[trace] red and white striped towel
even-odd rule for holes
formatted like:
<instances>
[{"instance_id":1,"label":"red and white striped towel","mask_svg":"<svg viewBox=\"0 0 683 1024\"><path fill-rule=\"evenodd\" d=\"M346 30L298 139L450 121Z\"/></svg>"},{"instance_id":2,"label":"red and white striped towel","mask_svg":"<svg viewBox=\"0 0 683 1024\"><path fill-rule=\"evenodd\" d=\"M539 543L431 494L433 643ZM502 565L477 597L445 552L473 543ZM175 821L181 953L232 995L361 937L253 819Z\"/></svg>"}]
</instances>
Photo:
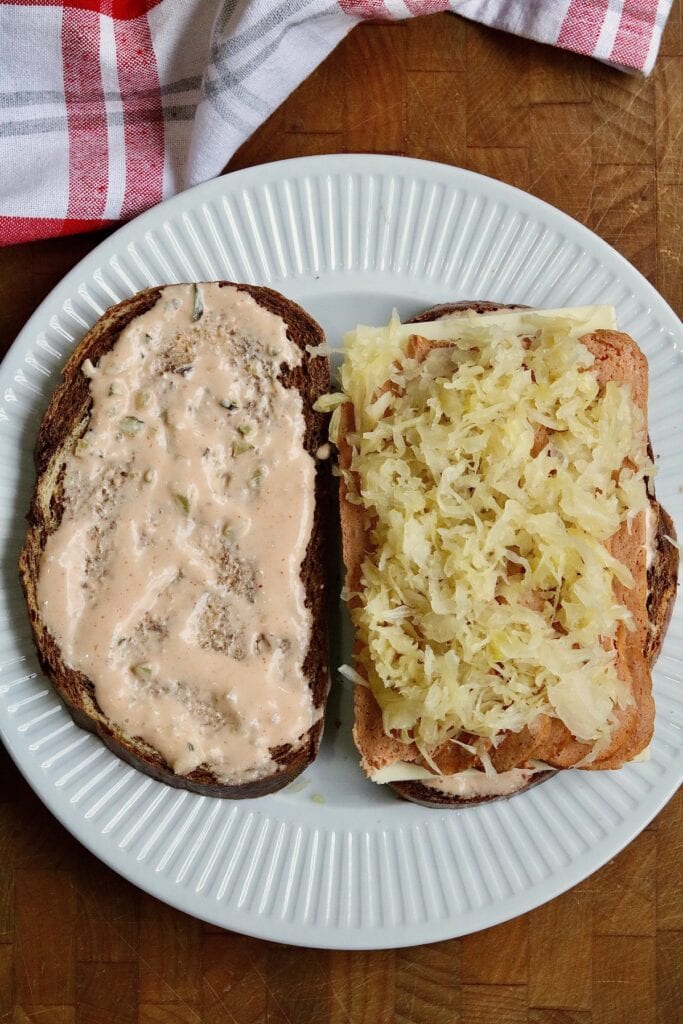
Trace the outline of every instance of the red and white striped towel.
<instances>
[{"instance_id":1,"label":"red and white striped towel","mask_svg":"<svg viewBox=\"0 0 683 1024\"><path fill-rule=\"evenodd\" d=\"M77 232L131 217L171 194L218 174L237 148L303 78L309 74L360 19L396 19L449 10L473 20L646 73L651 72L672 0L0 0L0 245Z\"/></svg>"}]
</instances>

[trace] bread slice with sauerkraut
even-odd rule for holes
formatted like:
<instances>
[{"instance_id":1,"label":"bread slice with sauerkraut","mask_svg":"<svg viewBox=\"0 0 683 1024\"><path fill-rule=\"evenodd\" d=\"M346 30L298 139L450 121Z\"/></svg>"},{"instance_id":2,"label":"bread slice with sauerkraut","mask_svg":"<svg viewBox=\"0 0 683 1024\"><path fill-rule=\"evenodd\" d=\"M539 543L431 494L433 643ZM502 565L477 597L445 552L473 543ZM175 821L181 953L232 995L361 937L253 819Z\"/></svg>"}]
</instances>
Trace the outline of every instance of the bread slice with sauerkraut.
<instances>
[{"instance_id":1,"label":"bread slice with sauerkraut","mask_svg":"<svg viewBox=\"0 0 683 1024\"><path fill-rule=\"evenodd\" d=\"M632 338L618 331L611 306L548 311L466 302L434 307L403 325L395 315L387 328L360 328L346 336L341 395L331 421L331 436L339 448L341 521L346 572L345 595L354 625L355 739L366 775L419 803L455 806L512 795L564 768L613 769L646 756L655 721L650 669L658 654L675 599L678 556L673 523L654 497L652 456L647 433L648 362Z\"/></svg>"}]
</instances>

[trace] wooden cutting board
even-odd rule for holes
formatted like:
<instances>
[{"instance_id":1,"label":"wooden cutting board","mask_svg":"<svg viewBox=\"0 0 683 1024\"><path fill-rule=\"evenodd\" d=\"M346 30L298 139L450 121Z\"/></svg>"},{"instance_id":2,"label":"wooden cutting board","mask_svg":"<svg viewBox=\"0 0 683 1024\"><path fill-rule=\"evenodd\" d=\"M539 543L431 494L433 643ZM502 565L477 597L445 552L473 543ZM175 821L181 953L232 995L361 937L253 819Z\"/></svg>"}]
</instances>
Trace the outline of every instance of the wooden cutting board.
<instances>
[{"instance_id":1,"label":"wooden cutting board","mask_svg":"<svg viewBox=\"0 0 683 1024\"><path fill-rule=\"evenodd\" d=\"M456 1024L673 1024L683 1018L681 857L682 805L680 794L617 859L567 894L517 920L470 937L407 950L369 953L317 952L253 940L204 925L144 895L95 860L50 816L0 749L0 1024ZM546 199L597 231L638 267L680 313L683 306L681 258L683 24L678 3L667 28L656 70L651 79L629 77L589 60L532 44L442 14L401 24L360 26L239 151L228 169L286 157L343 151L390 152L438 160L492 175ZM31 312L58 280L104 236L100 233L0 250L0 352L4 352Z\"/></svg>"}]
</instances>

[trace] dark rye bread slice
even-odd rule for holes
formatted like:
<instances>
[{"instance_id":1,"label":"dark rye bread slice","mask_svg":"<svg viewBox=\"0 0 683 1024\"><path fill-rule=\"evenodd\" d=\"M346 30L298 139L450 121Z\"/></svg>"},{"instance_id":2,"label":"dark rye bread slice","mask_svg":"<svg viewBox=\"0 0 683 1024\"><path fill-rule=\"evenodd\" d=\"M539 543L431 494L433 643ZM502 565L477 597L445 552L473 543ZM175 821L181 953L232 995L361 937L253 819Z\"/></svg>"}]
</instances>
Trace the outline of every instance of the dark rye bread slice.
<instances>
[{"instance_id":1,"label":"dark rye bread slice","mask_svg":"<svg viewBox=\"0 0 683 1024\"><path fill-rule=\"evenodd\" d=\"M65 450L87 430L90 404L89 383L81 368L86 357L94 363L114 345L121 331L133 320L153 307L163 290L159 287L144 291L108 309L77 346L63 370L63 383L56 389L42 421L34 453L38 478L28 514L29 531L19 560L19 575L26 597L40 664L64 701L77 725L97 734L111 750L129 764L157 780L182 789L222 798L251 798L271 793L288 784L316 758L323 727L323 717L293 746L283 746L270 750L278 769L266 778L228 786L202 766L183 776L176 774L156 749L138 738L130 738L100 712L91 680L63 663L58 645L42 623L36 597L40 560L47 538L59 525L63 511L63 462ZM316 459L315 504L312 532L301 570L312 626L310 643L303 665L316 708L324 707L329 687L327 640L328 603L325 554L329 539L331 479L329 460ZM285 320L289 336L304 353L301 366L283 370L279 378L285 387L296 388L301 395L305 421L305 448L312 456L327 439L327 416L313 410L313 402L330 387L329 359L307 351L325 341L322 329L303 309L272 289L236 284L237 289L249 293L260 306Z\"/></svg>"},{"instance_id":2,"label":"dark rye bread slice","mask_svg":"<svg viewBox=\"0 0 683 1024\"><path fill-rule=\"evenodd\" d=\"M643 651L647 663L651 666L658 655L674 602L677 582L678 550L665 539L666 535L675 536L671 519L656 501L650 484L652 513L658 518L655 536L656 555L647 575L648 590L647 613L649 624ZM547 719L539 723L539 728L523 730L523 734L512 734L490 755L499 771L522 765L531 758L543 759L555 748L559 751L568 741L562 729L558 730ZM374 749L380 762L400 759L404 746L384 734L379 707L367 687L355 686L356 725L353 735L364 759ZM469 806L513 795L466 798L445 794L416 781L389 783L403 798L426 805L449 806ZM463 301L432 307L408 322L415 323L432 320L470 309L479 313L524 307L498 304L485 301ZM359 578L358 550L363 541L354 522L353 510L345 505L344 490L341 486L342 526L350 557L345 559L347 566ZM474 765L475 759L467 756L460 747L457 752L462 763L458 765L441 762L437 752L431 752L446 775ZM515 789L515 793L532 787L549 778L555 771L536 772L528 782ZM350 456L350 450L342 443L340 458L342 465ZM349 421L349 413L347 409L345 432L354 428ZM500 758L502 753L508 753L507 759Z\"/></svg>"},{"instance_id":3,"label":"dark rye bread slice","mask_svg":"<svg viewBox=\"0 0 683 1024\"><path fill-rule=\"evenodd\" d=\"M645 646L645 654L650 666L654 665L660 653L665 634L671 618L676 597L679 565L679 549L667 539L676 539L676 531L673 521L668 513L656 500L653 490L650 499L651 509L656 518L656 528L654 532L655 557L648 571L648 585L649 589L647 603L648 618L650 626Z\"/></svg>"}]
</instances>

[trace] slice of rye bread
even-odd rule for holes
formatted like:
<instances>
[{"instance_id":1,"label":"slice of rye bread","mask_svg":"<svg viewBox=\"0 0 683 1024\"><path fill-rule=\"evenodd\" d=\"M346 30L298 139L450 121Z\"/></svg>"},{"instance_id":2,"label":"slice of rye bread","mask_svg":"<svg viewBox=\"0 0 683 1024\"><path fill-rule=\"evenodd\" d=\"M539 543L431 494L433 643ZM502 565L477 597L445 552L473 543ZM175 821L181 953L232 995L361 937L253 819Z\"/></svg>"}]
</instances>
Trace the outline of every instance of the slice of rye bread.
<instances>
[{"instance_id":1,"label":"slice of rye bread","mask_svg":"<svg viewBox=\"0 0 683 1024\"><path fill-rule=\"evenodd\" d=\"M62 519L64 456L69 446L87 430L90 406L89 381L80 369L86 357L94 363L113 346L122 330L133 320L153 307L163 290L159 287L144 291L108 309L77 346L63 370L63 383L55 390L38 433L35 456L38 477L28 516L29 529L19 561L20 578L27 600L39 660L78 725L99 735L106 745L122 759L152 777L177 788L224 798L252 798L279 790L303 771L316 757L323 728L322 716L295 745L280 746L270 751L278 769L267 777L239 784L224 784L209 770L201 766L186 775L177 775L157 750L138 738L131 738L103 715L96 701L94 684L84 675L64 664L58 644L41 621L36 595L40 560L47 538L57 527ZM327 636L328 610L325 553L329 540L332 489L329 461L316 459L315 502L312 533L300 571L312 624L309 647L302 665L317 709L325 704L329 687ZM307 346L315 347L325 341L322 329L303 309L274 290L235 283L236 289L249 293L261 307L285 320L290 338L303 351L301 366L282 370L279 379L285 387L297 388L301 396L305 421L304 447L312 456L327 439L327 416L313 410L313 402L330 388L329 358L311 355ZM223 287L232 282L218 282Z\"/></svg>"},{"instance_id":2,"label":"slice of rye bread","mask_svg":"<svg viewBox=\"0 0 683 1024\"><path fill-rule=\"evenodd\" d=\"M626 674L634 693L635 705L631 713L624 714L613 743L594 767L607 768L626 761L649 742L654 718L649 668L657 658L672 611L677 587L678 551L666 538L675 536L672 520L654 499L654 491L649 481L651 512L656 517L655 554L651 567L646 571L643 547L645 536L644 515L639 516L631 538L623 529L609 544L616 556L632 560L637 582L633 592L620 588L619 596L633 612L638 627L633 639L624 629L617 640L622 651L618 667ZM501 772L523 765L533 757L558 767L570 767L587 754L589 748L574 739L561 721L542 716L534 726L508 735L490 755L496 769ZM380 768L399 760L414 761L420 756L417 749L384 734L381 711L368 686L356 685L354 691L355 716L354 737L366 770ZM615 332L598 332L585 341L596 357L598 377L630 381L632 373L641 383L634 389L636 398L647 417L647 363L634 342L626 335ZM366 539L358 507L346 501L346 488L342 478L340 496L344 558L347 569L347 587L358 592ZM466 798L442 793L415 780L389 783L403 798L426 805L466 806L503 798L498 796ZM432 307L408 322L428 321L472 309L480 313L502 309L525 308L482 301L466 301ZM478 765L478 759L454 744L445 744L431 754L445 775ZM345 435L355 428L353 408L348 402L342 409L339 451L340 464L348 469L352 452ZM514 793L538 784L555 773L551 770L537 773ZM417 350L428 351L432 343L417 343ZM624 351L629 355L622 365Z\"/></svg>"}]
</instances>

